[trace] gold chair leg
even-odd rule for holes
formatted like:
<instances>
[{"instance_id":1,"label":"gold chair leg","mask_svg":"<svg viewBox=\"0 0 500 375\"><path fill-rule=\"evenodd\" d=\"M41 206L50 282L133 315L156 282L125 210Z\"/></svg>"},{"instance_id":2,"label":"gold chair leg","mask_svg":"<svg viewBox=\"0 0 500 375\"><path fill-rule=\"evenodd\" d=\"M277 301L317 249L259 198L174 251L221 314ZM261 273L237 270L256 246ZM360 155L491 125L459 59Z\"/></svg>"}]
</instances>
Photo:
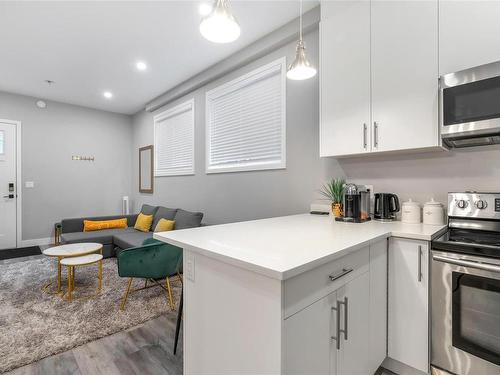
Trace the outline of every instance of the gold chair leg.
<instances>
[{"instance_id":1,"label":"gold chair leg","mask_svg":"<svg viewBox=\"0 0 500 375\"><path fill-rule=\"evenodd\" d=\"M173 301L173 297L171 288L170 283L169 277L166 278L166 283L168 294L169 303L171 310L175 310L175 305Z\"/></svg>"},{"instance_id":2,"label":"gold chair leg","mask_svg":"<svg viewBox=\"0 0 500 375\"><path fill-rule=\"evenodd\" d=\"M183 283L183 279L181 274L179 273L177 273L177 275L182 286Z\"/></svg>"},{"instance_id":3,"label":"gold chair leg","mask_svg":"<svg viewBox=\"0 0 500 375\"><path fill-rule=\"evenodd\" d=\"M125 308L125 306L130 290L132 284L133 278L130 278L128 284L127 288L125 293L121 304L120 309L121 310L123 311Z\"/></svg>"}]
</instances>

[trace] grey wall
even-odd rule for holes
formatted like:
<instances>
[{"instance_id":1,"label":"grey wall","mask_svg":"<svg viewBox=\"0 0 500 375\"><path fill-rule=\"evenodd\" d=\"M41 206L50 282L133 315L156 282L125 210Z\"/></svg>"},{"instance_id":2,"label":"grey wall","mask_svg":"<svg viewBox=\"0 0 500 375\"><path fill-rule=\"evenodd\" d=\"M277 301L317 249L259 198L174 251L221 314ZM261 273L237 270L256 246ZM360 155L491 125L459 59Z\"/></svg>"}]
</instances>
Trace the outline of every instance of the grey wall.
<instances>
[{"instance_id":1,"label":"grey wall","mask_svg":"<svg viewBox=\"0 0 500 375\"><path fill-rule=\"evenodd\" d=\"M121 196L131 194L131 166L132 130L131 118L127 116L60 103L47 101L47 108L42 110L35 106L36 98L0 92L0 118L22 121L22 213L22 239L33 239L49 237L53 232L53 224L63 218L90 215L121 213ZM72 161L71 155L94 156L96 162ZM28 189L24 187L24 181L34 181L36 187Z\"/></svg>"},{"instance_id":2,"label":"grey wall","mask_svg":"<svg viewBox=\"0 0 500 375\"><path fill-rule=\"evenodd\" d=\"M319 158L318 134L319 112L319 98L318 77L301 82L287 81L287 170L260 171L206 175L205 167L205 92L210 89L280 57L287 56L287 63L292 62L295 50L295 43L291 43L219 80L209 84L152 113L143 111L135 115L133 121L133 141L134 147L133 170L133 180L134 202L137 210L143 203L155 204L201 211L205 213L205 223L220 223L290 214L308 211L310 202L318 196L316 191L323 181L326 173L332 174L341 173L335 160ZM154 195L138 194L138 148L153 143L153 115L193 97L195 101L195 168L196 172L195 176L161 177L155 178ZM318 31L314 30L305 37L308 54L314 64L318 66Z\"/></svg>"},{"instance_id":3,"label":"grey wall","mask_svg":"<svg viewBox=\"0 0 500 375\"><path fill-rule=\"evenodd\" d=\"M500 146L494 146L485 147L455 151L405 155L391 155L339 160L340 164L348 179L356 183L374 185L375 192L393 192L397 194L404 200L410 197L422 203L433 197L443 203L447 203L447 192L454 191L476 190L500 192Z\"/></svg>"}]
</instances>

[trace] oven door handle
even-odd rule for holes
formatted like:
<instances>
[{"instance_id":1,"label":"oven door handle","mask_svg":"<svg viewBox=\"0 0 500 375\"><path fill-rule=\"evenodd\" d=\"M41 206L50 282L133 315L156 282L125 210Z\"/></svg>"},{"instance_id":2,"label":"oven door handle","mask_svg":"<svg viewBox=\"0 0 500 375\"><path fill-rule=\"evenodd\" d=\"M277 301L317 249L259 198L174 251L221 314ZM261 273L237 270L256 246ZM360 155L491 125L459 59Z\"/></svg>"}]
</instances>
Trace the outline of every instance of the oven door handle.
<instances>
[{"instance_id":1,"label":"oven door handle","mask_svg":"<svg viewBox=\"0 0 500 375\"><path fill-rule=\"evenodd\" d=\"M495 264L478 262L476 261L465 260L448 257L440 255L433 255L433 260L452 264L466 267L470 267L478 269L500 273L500 266Z\"/></svg>"}]
</instances>

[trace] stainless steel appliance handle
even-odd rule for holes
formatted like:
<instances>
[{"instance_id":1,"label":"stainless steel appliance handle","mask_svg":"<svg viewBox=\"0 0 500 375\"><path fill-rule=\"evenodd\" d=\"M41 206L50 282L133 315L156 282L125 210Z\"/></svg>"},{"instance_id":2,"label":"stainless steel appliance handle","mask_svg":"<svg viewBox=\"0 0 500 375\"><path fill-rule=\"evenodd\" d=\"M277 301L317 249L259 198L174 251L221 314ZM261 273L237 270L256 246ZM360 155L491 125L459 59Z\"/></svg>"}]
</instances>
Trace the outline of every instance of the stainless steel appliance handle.
<instances>
[{"instance_id":1,"label":"stainless steel appliance handle","mask_svg":"<svg viewBox=\"0 0 500 375\"><path fill-rule=\"evenodd\" d=\"M336 307L332 307L331 310L336 312L336 336L331 336L332 341L333 340L336 340L336 349L339 350L340 350L340 306L341 302L339 301L336 302Z\"/></svg>"},{"instance_id":2,"label":"stainless steel appliance handle","mask_svg":"<svg viewBox=\"0 0 500 375\"><path fill-rule=\"evenodd\" d=\"M349 269L343 268L341 272L335 275L332 274L330 275L329 276L330 281L334 281L344 276L353 271L352 267L351 269Z\"/></svg>"},{"instance_id":3,"label":"stainless steel appliance handle","mask_svg":"<svg viewBox=\"0 0 500 375\"><path fill-rule=\"evenodd\" d=\"M366 123L363 123L363 147L366 151L367 145L367 127Z\"/></svg>"},{"instance_id":4,"label":"stainless steel appliance handle","mask_svg":"<svg viewBox=\"0 0 500 375\"><path fill-rule=\"evenodd\" d=\"M377 148L378 148L378 124L375 120L374 125L374 147Z\"/></svg>"},{"instance_id":5,"label":"stainless steel appliance handle","mask_svg":"<svg viewBox=\"0 0 500 375\"><path fill-rule=\"evenodd\" d=\"M421 282L422 280L422 247L420 244L418 247L418 282Z\"/></svg>"},{"instance_id":6,"label":"stainless steel appliance handle","mask_svg":"<svg viewBox=\"0 0 500 375\"><path fill-rule=\"evenodd\" d=\"M433 260L439 261L441 262L448 263L461 266L474 268L493 272L500 273L500 266L488 263L484 263L475 261L458 259L453 258L440 255L433 255Z\"/></svg>"}]
</instances>

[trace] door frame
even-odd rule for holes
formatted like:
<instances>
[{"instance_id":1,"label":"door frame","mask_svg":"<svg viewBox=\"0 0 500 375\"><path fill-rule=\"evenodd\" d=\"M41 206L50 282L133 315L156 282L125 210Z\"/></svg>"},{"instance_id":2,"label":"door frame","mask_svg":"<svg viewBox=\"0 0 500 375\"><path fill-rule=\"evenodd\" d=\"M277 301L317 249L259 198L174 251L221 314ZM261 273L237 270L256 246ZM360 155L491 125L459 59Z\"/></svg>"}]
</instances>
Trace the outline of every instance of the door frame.
<instances>
[{"instance_id":1,"label":"door frame","mask_svg":"<svg viewBox=\"0 0 500 375\"><path fill-rule=\"evenodd\" d=\"M16 196L17 194L16 201L16 248L20 247L22 243L22 182L21 178L22 176L21 172L22 142L21 138L22 134L22 125L21 121L12 120L4 119L0 119L0 123L10 124L15 126L16 130Z\"/></svg>"}]
</instances>

